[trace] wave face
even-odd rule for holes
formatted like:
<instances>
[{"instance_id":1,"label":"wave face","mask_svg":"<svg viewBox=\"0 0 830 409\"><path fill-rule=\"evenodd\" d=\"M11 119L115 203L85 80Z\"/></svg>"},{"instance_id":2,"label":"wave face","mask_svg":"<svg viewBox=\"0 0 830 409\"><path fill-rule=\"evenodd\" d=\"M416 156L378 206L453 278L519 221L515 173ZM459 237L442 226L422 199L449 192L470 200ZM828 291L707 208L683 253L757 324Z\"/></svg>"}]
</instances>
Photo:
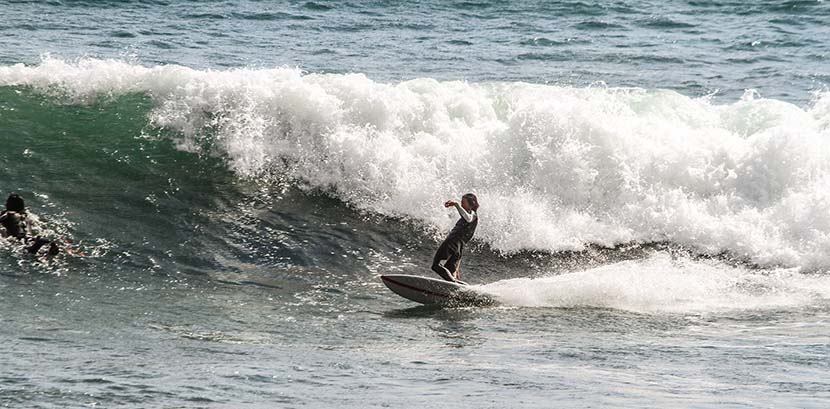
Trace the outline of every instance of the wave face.
<instances>
[{"instance_id":1,"label":"wave face","mask_svg":"<svg viewBox=\"0 0 830 409\"><path fill-rule=\"evenodd\" d=\"M705 98L690 98L672 91L597 87L580 88L501 82L485 83L445 82L424 78L398 83L379 83L359 74L306 74L294 69L265 69L199 70L173 65L147 67L123 61L90 59L71 62L47 58L37 65L0 66L0 87L34 87L63 102L83 104L136 93L149 96L154 103L148 119L152 126L168 130L178 150L207 155L220 155L238 176L268 183L288 180L306 189L326 192L360 210L411 220L447 230L455 217L440 208L442 202L470 191L478 195L482 208L478 237L499 252L583 250L588 246L612 247L628 243L670 242L708 255L726 254L758 265L826 269L830 264L830 94L816 94L808 108L758 96L750 90L737 102L718 105Z\"/></svg>"}]
</instances>

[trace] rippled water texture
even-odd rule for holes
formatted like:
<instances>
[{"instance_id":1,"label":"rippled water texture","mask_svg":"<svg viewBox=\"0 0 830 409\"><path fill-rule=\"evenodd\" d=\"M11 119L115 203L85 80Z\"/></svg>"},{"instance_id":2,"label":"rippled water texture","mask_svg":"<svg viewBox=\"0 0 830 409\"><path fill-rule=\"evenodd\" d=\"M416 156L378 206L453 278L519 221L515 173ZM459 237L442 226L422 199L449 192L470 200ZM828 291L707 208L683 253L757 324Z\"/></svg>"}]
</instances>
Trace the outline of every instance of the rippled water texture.
<instances>
[{"instance_id":1,"label":"rippled water texture","mask_svg":"<svg viewBox=\"0 0 830 409\"><path fill-rule=\"evenodd\" d=\"M193 67L296 66L312 72L363 73L376 80L391 81L424 77L478 81L522 81L576 85L586 85L601 81L613 86L674 89L694 97L714 93L731 99L741 95L745 89L758 89L765 96L796 102L810 101L809 90L821 90L826 86L830 11L822 1L711 2L707 1L675 2L629 1L607 2L414 2L293 2L276 4L253 1L186 2L168 1L131 2L1 2L4 12L0 19L0 63L37 62L40 54L50 52L63 58L88 57L136 58L147 64L176 63Z\"/></svg>"}]
</instances>

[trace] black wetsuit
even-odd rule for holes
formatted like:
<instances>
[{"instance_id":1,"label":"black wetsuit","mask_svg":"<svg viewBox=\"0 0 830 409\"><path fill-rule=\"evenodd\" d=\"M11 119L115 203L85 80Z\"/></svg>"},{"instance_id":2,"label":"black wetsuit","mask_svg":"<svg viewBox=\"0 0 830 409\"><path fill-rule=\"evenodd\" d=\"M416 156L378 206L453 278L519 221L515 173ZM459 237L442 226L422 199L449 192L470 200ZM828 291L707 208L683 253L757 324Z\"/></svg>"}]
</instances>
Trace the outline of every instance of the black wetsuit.
<instances>
[{"instance_id":1,"label":"black wetsuit","mask_svg":"<svg viewBox=\"0 0 830 409\"><path fill-rule=\"evenodd\" d=\"M9 211L3 211L0 214L0 222L5 229L8 235L20 239L24 239L26 236L25 214Z\"/></svg>"},{"instance_id":2,"label":"black wetsuit","mask_svg":"<svg viewBox=\"0 0 830 409\"><path fill-rule=\"evenodd\" d=\"M6 229L6 233L10 236L19 239L29 245L25 248L31 253L37 253L44 245L52 243L52 241L39 237L29 237L26 230L26 214L10 211L3 211L0 215L0 224Z\"/></svg>"},{"instance_id":3,"label":"black wetsuit","mask_svg":"<svg viewBox=\"0 0 830 409\"><path fill-rule=\"evenodd\" d=\"M445 280L455 282L454 274L457 269L461 259L463 252L464 245L471 240L475 232L478 221L478 215L473 212L473 219L469 222L462 216L458 221L446 239L441 244L435 254L431 268ZM439 264L441 260L446 260L443 266Z\"/></svg>"}]
</instances>

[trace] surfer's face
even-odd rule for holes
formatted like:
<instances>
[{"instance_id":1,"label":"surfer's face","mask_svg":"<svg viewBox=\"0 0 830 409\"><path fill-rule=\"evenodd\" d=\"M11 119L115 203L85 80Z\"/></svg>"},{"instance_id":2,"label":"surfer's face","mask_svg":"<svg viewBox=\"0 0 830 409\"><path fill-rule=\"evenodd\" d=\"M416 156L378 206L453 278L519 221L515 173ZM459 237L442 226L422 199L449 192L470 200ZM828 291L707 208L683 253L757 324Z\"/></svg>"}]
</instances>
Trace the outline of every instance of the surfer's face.
<instances>
[{"instance_id":1,"label":"surfer's face","mask_svg":"<svg viewBox=\"0 0 830 409\"><path fill-rule=\"evenodd\" d=\"M462 208L469 212L470 210L471 212L471 207L469 202L467 199L467 198L462 197L461 204Z\"/></svg>"}]
</instances>

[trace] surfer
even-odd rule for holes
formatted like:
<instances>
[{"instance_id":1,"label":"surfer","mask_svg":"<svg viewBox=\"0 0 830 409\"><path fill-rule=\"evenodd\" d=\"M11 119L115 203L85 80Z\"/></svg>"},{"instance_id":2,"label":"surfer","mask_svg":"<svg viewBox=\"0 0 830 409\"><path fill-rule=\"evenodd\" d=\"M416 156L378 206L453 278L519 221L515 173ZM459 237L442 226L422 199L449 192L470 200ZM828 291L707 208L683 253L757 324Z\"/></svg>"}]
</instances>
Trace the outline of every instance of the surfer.
<instances>
[{"instance_id":1,"label":"surfer","mask_svg":"<svg viewBox=\"0 0 830 409\"><path fill-rule=\"evenodd\" d=\"M34 223L27 213L24 200L16 193L11 193L8 198L5 205L6 209L0 213L0 222L3 228L0 233L4 237L9 237L20 240L27 245L26 249L29 253L36 254L44 245L50 244L48 254L53 255L59 253L59 248L55 242L40 237L30 235L33 231Z\"/></svg>"},{"instance_id":2,"label":"surfer","mask_svg":"<svg viewBox=\"0 0 830 409\"><path fill-rule=\"evenodd\" d=\"M468 193L462 196L461 203L450 201L444 202L444 207L448 208L454 206L461 217L457 222L447 237L441 244L436 252L431 269L447 281L466 284L460 281L460 263L464 247L472 238L476 229L478 221L477 211L479 207L476 196L472 193ZM439 263L444 260L443 266Z\"/></svg>"}]
</instances>

